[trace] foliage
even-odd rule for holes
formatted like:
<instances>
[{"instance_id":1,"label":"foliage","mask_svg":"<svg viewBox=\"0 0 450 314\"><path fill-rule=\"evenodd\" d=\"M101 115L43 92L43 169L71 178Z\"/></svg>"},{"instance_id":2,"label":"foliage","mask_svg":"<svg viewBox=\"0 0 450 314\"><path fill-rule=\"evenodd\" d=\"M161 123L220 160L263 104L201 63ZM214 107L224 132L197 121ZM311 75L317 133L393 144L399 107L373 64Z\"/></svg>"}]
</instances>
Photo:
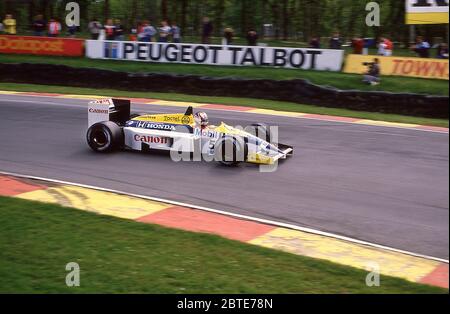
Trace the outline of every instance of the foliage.
<instances>
[{"instance_id":1,"label":"foliage","mask_svg":"<svg viewBox=\"0 0 450 314\"><path fill-rule=\"evenodd\" d=\"M381 27L368 27L365 23L367 0L182 0L77 0L81 8L82 29L86 30L88 21L96 17L102 21L109 17L121 19L128 29L136 25L138 21L149 19L155 24L164 19L177 21L185 35L198 36L201 29L202 17L209 16L214 24L215 35L220 36L224 27L233 27L236 35L241 36L245 35L248 29L253 27L264 35L264 25L272 25L266 29L266 33L277 39L307 41L313 36L329 37L332 32L339 31L347 39L357 35L366 37L384 35L400 42L407 43L409 36L409 28L404 23L404 0L377 0L381 8ZM65 4L71 0L5 0L0 2L0 12L2 16L7 12L11 12L17 17L19 27L23 30L27 30L34 16L39 13L43 13L45 17L55 16L62 20L64 16ZM447 37L446 26L438 25L416 27L417 31L431 39L436 36Z\"/></svg>"}]
</instances>

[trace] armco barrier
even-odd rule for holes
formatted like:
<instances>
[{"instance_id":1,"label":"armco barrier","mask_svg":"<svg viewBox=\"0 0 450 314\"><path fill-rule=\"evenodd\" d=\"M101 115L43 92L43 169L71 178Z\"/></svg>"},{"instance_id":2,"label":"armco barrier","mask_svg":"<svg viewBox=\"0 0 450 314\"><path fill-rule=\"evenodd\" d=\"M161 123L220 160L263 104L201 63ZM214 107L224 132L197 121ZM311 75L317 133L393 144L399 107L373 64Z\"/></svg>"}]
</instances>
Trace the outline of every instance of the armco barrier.
<instances>
[{"instance_id":1,"label":"armco barrier","mask_svg":"<svg viewBox=\"0 0 450 314\"><path fill-rule=\"evenodd\" d=\"M306 80L284 80L280 81L259 79L255 80L231 78L216 78L187 75L155 74L149 73L130 73L88 68L77 68L59 65L33 64L0 64L0 81L7 82L27 83L83 87L98 88L110 88L133 91L172 92L194 94L198 95L243 97L287 101L327 107L340 108L362 111L389 113L424 117L448 119L449 115L448 96L432 96L406 93L370 92L348 90L344 91L324 86L320 86L312 84Z\"/></svg>"}]
</instances>

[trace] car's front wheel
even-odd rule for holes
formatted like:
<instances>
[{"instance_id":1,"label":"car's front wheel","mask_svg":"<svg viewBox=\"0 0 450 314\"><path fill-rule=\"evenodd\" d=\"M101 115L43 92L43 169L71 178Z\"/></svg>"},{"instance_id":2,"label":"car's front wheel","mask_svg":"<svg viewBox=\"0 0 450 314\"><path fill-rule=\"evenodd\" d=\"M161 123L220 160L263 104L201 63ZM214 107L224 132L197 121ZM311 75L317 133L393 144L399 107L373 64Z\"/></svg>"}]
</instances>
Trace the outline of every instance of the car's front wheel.
<instances>
[{"instance_id":1,"label":"car's front wheel","mask_svg":"<svg viewBox=\"0 0 450 314\"><path fill-rule=\"evenodd\" d=\"M217 141L215 148L215 160L221 164L227 166L235 166L242 162L247 161L248 149L247 143L241 138L237 137L226 136Z\"/></svg>"},{"instance_id":2,"label":"car's front wheel","mask_svg":"<svg viewBox=\"0 0 450 314\"><path fill-rule=\"evenodd\" d=\"M123 146L124 138L123 131L120 126L113 122L109 121L104 122L96 123L89 128L87 132L87 141L90 148L96 152L107 153L115 150Z\"/></svg>"}]
</instances>

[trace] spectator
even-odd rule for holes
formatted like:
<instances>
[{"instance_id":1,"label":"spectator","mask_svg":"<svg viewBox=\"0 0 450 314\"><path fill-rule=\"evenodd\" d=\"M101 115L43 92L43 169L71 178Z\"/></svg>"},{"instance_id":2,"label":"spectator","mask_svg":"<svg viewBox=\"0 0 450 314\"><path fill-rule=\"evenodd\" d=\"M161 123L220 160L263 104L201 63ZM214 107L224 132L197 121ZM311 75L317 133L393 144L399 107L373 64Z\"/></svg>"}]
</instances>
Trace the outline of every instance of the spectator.
<instances>
[{"instance_id":1,"label":"spectator","mask_svg":"<svg viewBox=\"0 0 450 314\"><path fill-rule=\"evenodd\" d=\"M99 35L102 28L102 24L96 19L98 18L94 18L93 20L89 22L88 27L89 31L91 35L91 39L96 40L99 38Z\"/></svg>"},{"instance_id":2,"label":"spectator","mask_svg":"<svg viewBox=\"0 0 450 314\"><path fill-rule=\"evenodd\" d=\"M255 29L251 28L247 33L247 42L249 46L255 46L257 45L258 35Z\"/></svg>"},{"instance_id":3,"label":"spectator","mask_svg":"<svg viewBox=\"0 0 450 314\"><path fill-rule=\"evenodd\" d=\"M71 25L73 26L69 26L67 32L68 30L68 36L72 38L74 38L76 35L75 34L77 30L78 29L76 25Z\"/></svg>"},{"instance_id":4,"label":"spectator","mask_svg":"<svg viewBox=\"0 0 450 314\"><path fill-rule=\"evenodd\" d=\"M353 49L353 54L363 54L364 44L364 39L361 38L357 36L358 37L353 38L351 42L351 45Z\"/></svg>"},{"instance_id":5,"label":"spectator","mask_svg":"<svg viewBox=\"0 0 450 314\"><path fill-rule=\"evenodd\" d=\"M156 33L156 29L151 25L149 21L145 21L142 23L142 27L140 32L138 32L138 40L144 42L151 42Z\"/></svg>"},{"instance_id":6,"label":"spectator","mask_svg":"<svg viewBox=\"0 0 450 314\"><path fill-rule=\"evenodd\" d=\"M232 28L228 27L224 29L224 35L223 33L225 46L226 45L231 45L233 41L234 31Z\"/></svg>"},{"instance_id":7,"label":"spectator","mask_svg":"<svg viewBox=\"0 0 450 314\"><path fill-rule=\"evenodd\" d=\"M5 18L3 21L3 26L5 34L14 35L16 34L16 21L11 14L6 14Z\"/></svg>"},{"instance_id":8,"label":"spectator","mask_svg":"<svg viewBox=\"0 0 450 314\"><path fill-rule=\"evenodd\" d=\"M3 34L4 28L3 24L0 20L0 35Z\"/></svg>"},{"instance_id":9,"label":"spectator","mask_svg":"<svg viewBox=\"0 0 450 314\"><path fill-rule=\"evenodd\" d=\"M143 22L138 22L137 25L137 29L136 27L137 33L138 34L139 34L143 32L144 23L145 21Z\"/></svg>"},{"instance_id":10,"label":"spectator","mask_svg":"<svg viewBox=\"0 0 450 314\"><path fill-rule=\"evenodd\" d=\"M55 37L59 36L59 34L62 28L61 29L61 25L56 19L52 18L51 18L49 23L48 26L48 36L51 37Z\"/></svg>"},{"instance_id":11,"label":"spectator","mask_svg":"<svg viewBox=\"0 0 450 314\"><path fill-rule=\"evenodd\" d=\"M393 47L393 43L388 39L384 37L381 37L378 46L378 55L383 56L392 56Z\"/></svg>"},{"instance_id":12,"label":"spectator","mask_svg":"<svg viewBox=\"0 0 450 314\"><path fill-rule=\"evenodd\" d=\"M318 37L314 37L310 40L309 45L309 47L312 48L316 49L320 49L321 45L320 43L320 39Z\"/></svg>"},{"instance_id":13,"label":"spectator","mask_svg":"<svg viewBox=\"0 0 450 314\"><path fill-rule=\"evenodd\" d=\"M213 30L213 26L209 18L208 17L204 17L203 20L202 39L202 44L210 44L210 38L212 34Z\"/></svg>"},{"instance_id":14,"label":"spectator","mask_svg":"<svg viewBox=\"0 0 450 314\"><path fill-rule=\"evenodd\" d=\"M104 26L106 40L114 40L115 38L115 26L112 19L107 19L106 23Z\"/></svg>"},{"instance_id":15,"label":"spectator","mask_svg":"<svg viewBox=\"0 0 450 314\"><path fill-rule=\"evenodd\" d=\"M376 47L376 39L372 38L364 38L364 45L362 54L364 55L368 55L369 53L369 48Z\"/></svg>"},{"instance_id":16,"label":"spectator","mask_svg":"<svg viewBox=\"0 0 450 314\"><path fill-rule=\"evenodd\" d=\"M176 22L172 22L171 30L171 34L173 42L176 43L180 43L181 41L181 29L178 27Z\"/></svg>"},{"instance_id":17,"label":"spectator","mask_svg":"<svg viewBox=\"0 0 450 314\"><path fill-rule=\"evenodd\" d=\"M437 58L440 59L449 59L449 54L448 45L446 43L442 43L438 45L437 50Z\"/></svg>"},{"instance_id":18,"label":"spectator","mask_svg":"<svg viewBox=\"0 0 450 314\"><path fill-rule=\"evenodd\" d=\"M368 66L368 71L364 74L363 81L365 83L372 85L378 85L380 81L380 78L379 78L381 70L380 69L379 60L380 59L376 58L372 61L374 62L366 63L364 65Z\"/></svg>"},{"instance_id":19,"label":"spectator","mask_svg":"<svg viewBox=\"0 0 450 314\"><path fill-rule=\"evenodd\" d=\"M137 41L137 28L132 28L130 31L129 40L132 41Z\"/></svg>"},{"instance_id":20,"label":"spectator","mask_svg":"<svg viewBox=\"0 0 450 314\"><path fill-rule=\"evenodd\" d=\"M330 39L329 44L329 48L332 49L341 49L342 45L342 40L341 40L339 32L335 32L331 38Z\"/></svg>"},{"instance_id":21,"label":"spectator","mask_svg":"<svg viewBox=\"0 0 450 314\"><path fill-rule=\"evenodd\" d=\"M142 33L143 25L143 23L141 22L137 22L136 28L132 28L130 32L129 40L131 41L135 41L139 40L138 38L138 34Z\"/></svg>"},{"instance_id":22,"label":"spectator","mask_svg":"<svg viewBox=\"0 0 450 314\"><path fill-rule=\"evenodd\" d=\"M124 41L125 39L125 29L120 20L118 19L116 19L115 22L114 34L115 40Z\"/></svg>"},{"instance_id":23,"label":"spectator","mask_svg":"<svg viewBox=\"0 0 450 314\"><path fill-rule=\"evenodd\" d=\"M421 58L429 58L429 51L431 47L429 43L428 42L424 40L422 36L418 36L416 40L416 44L411 47L412 50Z\"/></svg>"},{"instance_id":24,"label":"spectator","mask_svg":"<svg viewBox=\"0 0 450 314\"><path fill-rule=\"evenodd\" d=\"M35 36L43 36L45 32L47 24L45 20L43 19L43 15L40 14L36 16L32 24L33 34Z\"/></svg>"},{"instance_id":25,"label":"spectator","mask_svg":"<svg viewBox=\"0 0 450 314\"><path fill-rule=\"evenodd\" d=\"M159 42L168 42L168 38L171 32L171 29L166 20L163 20L161 23L161 27L159 27Z\"/></svg>"}]
</instances>

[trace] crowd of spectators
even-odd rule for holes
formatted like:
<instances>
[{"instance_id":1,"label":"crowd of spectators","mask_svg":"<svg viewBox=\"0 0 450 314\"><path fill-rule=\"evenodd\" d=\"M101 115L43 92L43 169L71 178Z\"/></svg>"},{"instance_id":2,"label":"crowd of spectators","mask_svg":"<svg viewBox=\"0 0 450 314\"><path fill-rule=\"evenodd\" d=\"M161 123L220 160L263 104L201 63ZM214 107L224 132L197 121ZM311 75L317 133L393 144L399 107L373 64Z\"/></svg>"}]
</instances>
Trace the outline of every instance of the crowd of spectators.
<instances>
[{"instance_id":1,"label":"crowd of spectators","mask_svg":"<svg viewBox=\"0 0 450 314\"><path fill-rule=\"evenodd\" d=\"M384 36L381 36L377 42L373 39L362 38L357 36L351 39L350 44L353 54L369 54L369 47L377 47L377 55L382 56L393 56L394 44L391 40ZM417 36L415 43L410 46L410 50L415 53L417 57L424 58L428 58L433 57L431 53L431 49L436 49L436 54L434 57L441 59L448 59L448 45L444 43L437 44L433 46L421 36ZM344 40L337 31L330 38L327 49L341 49L344 45ZM312 37L309 43L309 48L320 49L321 47L321 41L319 37Z\"/></svg>"},{"instance_id":2,"label":"crowd of spectators","mask_svg":"<svg viewBox=\"0 0 450 314\"><path fill-rule=\"evenodd\" d=\"M100 39L113 40L117 40L121 41L126 40L146 42L151 42L155 41L160 42L167 42L171 41L175 43L181 42L181 30L174 21L169 25L168 21L165 20L161 21L160 25L156 27L148 20L137 23L135 28L130 29L128 37L126 35L127 31L119 19L107 19L104 25L95 18L89 22L88 27L91 39L95 40ZM101 37L103 32L105 38Z\"/></svg>"},{"instance_id":3,"label":"crowd of spectators","mask_svg":"<svg viewBox=\"0 0 450 314\"><path fill-rule=\"evenodd\" d=\"M60 35L62 28L61 24L56 18L52 18L47 22L44 20L42 15L37 15L34 19L31 25L31 28L33 36L41 36L56 37ZM0 23L0 34L13 35L17 35L17 26L15 18L10 14L6 14L5 18ZM76 28L72 27L68 27L67 31L67 35L71 37L75 36Z\"/></svg>"},{"instance_id":4,"label":"crowd of spectators","mask_svg":"<svg viewBox=\"0 0 450 314\"><path fill-rule=\"evenodd\" d=\"M146 20L139 22L135 28L130 29L128 38L126 38L124 26L117 20L108 19L103 26L97 19L93 19L88 25L88 29L92 39L103 39L100 36L104 30L104 39L108 40L128 40L146 42L166 42L181 43L181 29L174 20L171 24L166 20L161 21L160 26L154 26L150 20ZM201 40L201 44L211 44L211 40L214 30L213 24L208 17L204 17L202 21ZM259 37L255 28L250 28L246 35L246 39L249 46L257 46ZM234 35L234 31L230 26L223 29L223 44L228 45L233 44Z\"/></svg>"},{"instance_id":5,"label":"crowd of spectators","mask_svg":"<svg viewBox=\"0 0 450 314\"><path fill-rule=\"evenodd\" d=\"M182 38L182 31L175 21L170 23L166 20L162 21L155 27L150 20L145 20L137 23L136 27L127 30L119 19L107 19L103 25L96 17L88 23L88 29L91 39L95 40L99 39L114 40L122 41L127 40L147 42L167 42L180 43ZM350 45L354 54L368 54L368 48L376 46L378 56L393 56L394 46L392 41L383 35L376 43L373 39L367 39L356 36L351 40ZM42 36L57 37L62 34L62 24L55 18L50 18L47 23L42 14L38 14L34 19L31 25L32 34L35 36ZM436 54L434 57L442 59L448 59L448 46L445 42L432 46L423 36L418 36L415 43L409 49L421 58L431 58L431 49L436 49ZM202 18L201 39L202 44L210 44L214 29L213 22L207 17ZM5 18L0 23L0 34L6 34L15 35L17 32L16 25L16 21L12 14L6 14ZM342 49L346 46L345 41L341 36L339 32L335 32L330 36L327 49ZM258 45L259 35L255 28L252 27L247 30L245 38L248 46L254 46ZM222 43L226 45L233 45L234 37L234 30L230 27L226 27L223 31L223 38ZM309 44L310 48L318 49L322 48L320 37L315 36L310 39ZM77 26L67 27L67 32L64 36L75 37L79 29Z\"/></svg>"}]
</instances>

